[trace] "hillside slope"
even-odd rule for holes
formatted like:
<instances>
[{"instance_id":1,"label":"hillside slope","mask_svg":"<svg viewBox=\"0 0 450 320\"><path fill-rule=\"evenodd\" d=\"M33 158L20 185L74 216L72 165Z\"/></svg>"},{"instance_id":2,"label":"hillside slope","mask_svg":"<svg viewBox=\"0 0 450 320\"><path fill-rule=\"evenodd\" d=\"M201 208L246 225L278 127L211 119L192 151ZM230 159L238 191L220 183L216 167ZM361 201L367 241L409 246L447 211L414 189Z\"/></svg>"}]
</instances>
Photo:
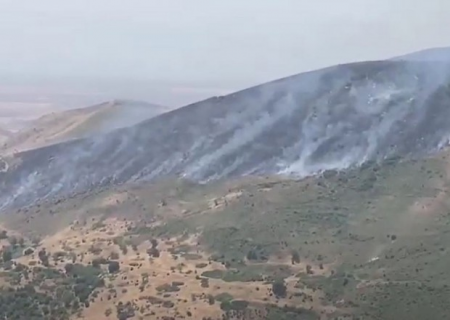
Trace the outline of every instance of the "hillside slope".
<instances>
[{"instance_id":1,"label":"hillside slope","mask_svg":"<svg viewBox=\"0 0 450 320\"><path fill-rule=\"evenodd\" d=\"M89 107L59 112L55 112L43 116L29 123L26 128L14 134L7 142L3 152L16 152L43 147L49 145L79 138L91 137L94 135L107 133L116 129L131 126L164 112L168 111L168 108L147 103L123 100L113 101Z\"/></svg>"},{"instance_id":2,"label":"hillside slope","mask_svg":"<svg viewBox=\"0 0 450 320\"><path fill-rule=\"evenodd\" d=\"M278 177L242 178L202 185L180 180L169 180L152 183L129 184L77 195L57 201L43 201L38 205L1 215L4 227L33 241L34 254L20 254L31 243L9 240L15 263L10 269L1 263L0 281L11 287L31 283L45 297L37 299L42 307L47 304L58 319L154 319L159 319L312 320L358 319L373 320L404 320L445 319L448 314L450 278L448 271L450 231L449 215L450 203L449 152L434 157L400 162L393 159L343 171L327 171L323 175L295 181ZM17 298L9 302L0 299L0 316L20 315L25 319L31 308L20 308L28 296L19 292ZM61 309L58 292L63 292L68 307ZM12 291L0 290L1 296L7 297ZM116 272L108 266L116 263Z\"/></svg>"},{"instance_id":3,"label":"hillside slope","mask_svg":"<svg viewBox=\"0 0 450 320\"><path fill-rule=\"evenodd\" d=\"M243 175L284 174L303 176L329 169L341 169L370 160L378 161L392 156L419 157L435 152L448 144L450 135L450 63L436 62L381 61L343 65L290 77L223 97L214 98L166 113L130 128L121 129L105 135L51 146L23 153L9 159L11 168L0 176L0 189L3 206L29 204L35 200L64 195L114 183L118 184L130 181L149 180L171 176L179 176L198 181L203 181Z\"/></svg>"}]
</instances>

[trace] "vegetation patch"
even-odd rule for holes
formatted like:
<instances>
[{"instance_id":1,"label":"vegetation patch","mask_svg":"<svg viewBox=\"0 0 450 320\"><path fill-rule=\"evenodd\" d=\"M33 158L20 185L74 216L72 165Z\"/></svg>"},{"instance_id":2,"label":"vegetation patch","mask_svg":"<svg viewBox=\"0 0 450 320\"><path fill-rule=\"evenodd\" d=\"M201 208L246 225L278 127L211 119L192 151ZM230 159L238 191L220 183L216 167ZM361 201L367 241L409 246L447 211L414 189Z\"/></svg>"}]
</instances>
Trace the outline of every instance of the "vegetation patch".
<instances>
[{"instance_id":1,"label":"vegetation patch","mask_svg":"<svg viewBox=\"0 0 450 320\"><path fill-rule=\"evenodd\" d=\"M6 319L59 319L64 320L69 318L69 316L81 310L80 308L89 306L89 301L95 289L104 286L104 281L101 279L99 270L91 266L85 266L78 264L68 264L65 268L66 274L57 270L49 268L36 267L30 268L24 265L17 264L11 270L3 273L1 276L11 280L14 287L0 289L0 317ZM27 283L22 285L22 281Z\"/></svg>"},{"instance_id":2,"label":"vegetation patch","mask_svg":"<svg viewBox=\"0 0 450 320\"><path fill-rule=\"evenodd\" d=\"M233 300L231 301L225 301L221 302L220 306L221 310L226 311L224 312L231 311L242 311L248 308L249 304L249 302L244 300Z\"/></svg>"},{"instance_id":3,"label":"vegetation patch","mask_svg":"<svg viewBox=\"0 0 450 320\"><path fill-rule=\"evenodd\" d=\"M171 293L180 291L180 290L179 286L168 284L164 284L164 285L159 286L155 289L159 292L162 293Z\"/></svg>"},{"instance_id":4,"label":"vegetation patch","mask_svg":"<svg viewBox=\"0 0 450 320\"><path fill-rule=\"evenodd\" d=\"M316 312L309 310L301 308L289 307L288 306L284 307L279 307L275 305L268 305L265 307L266 315L265 319L270 320L319 320L320 316Z\"/></svg>"},{"instance_id":5,"label":"vegetation patch","mask_svg":"<svg viewBox=\"0 0 450 320\"><path fill-rule=\"evenodd\" d=\"M251 265L249 266L244 266L238 269L222 270L216 270L206 271L202 273L202 276L215 279L220 279L227 282L252 282L278 280L282 280L290 276L292 273L291 269L287 266L279 265L280 266L270 265Z\"/></svg>"},{"instance_id":6,"label":"vegetation patch","mask_svg":"<svg viewBox=\"0 0 450 320\"><path fill-rule=\"evenodd\" d=\"M215 300L219 301L220 302L230 301L234 299L234 297L230 294L225 292L220 294L219 294L215 296Z\"/></svg>"}]
</instances>

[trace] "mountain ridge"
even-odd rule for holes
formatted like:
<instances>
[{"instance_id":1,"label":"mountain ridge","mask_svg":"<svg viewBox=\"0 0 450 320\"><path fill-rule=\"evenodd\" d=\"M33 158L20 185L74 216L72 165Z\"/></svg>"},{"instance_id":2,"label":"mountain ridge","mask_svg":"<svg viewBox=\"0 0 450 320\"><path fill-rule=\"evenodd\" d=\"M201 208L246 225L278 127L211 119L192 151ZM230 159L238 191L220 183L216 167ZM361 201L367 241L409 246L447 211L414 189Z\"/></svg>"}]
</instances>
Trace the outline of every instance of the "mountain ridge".
<instances>
[{"instance_id":1,"label":"mountain ridge","mask_svg":"<svg viewBox=\"0 0 450 320\"><path fill-rule=\"evenodd\" d=\"M12 197L3 198L5 204L28 204L36 197L47 198L84 190L97 186L143 180L150 180L171 176L178 176L202 182L229 177L247 175L282 174L304 176L330 169L342 169L371 160L378 161L392 156L418 157L435 152L448 144L450 133L450 65L446 63L399 61L388 60L340 65L281 79L222 97L216 97L175 110L143 122L135 126L90 139L78 140L18 155L18 164L2 175L1 190L13 190Z\"/></svg>"},{"instance_id":2,"label":"mountain ridge","mask_svg":"<svg viewBox=\"0 0 450 320\"><path fill-rule=\"evenodd\" d=\"M396 60L417 61L421 61L450 62L450 47L436 47L438 48L433 48L422 50L404 55L398 56L391 59L392 60Z\"/></svg>"}]
</instances>

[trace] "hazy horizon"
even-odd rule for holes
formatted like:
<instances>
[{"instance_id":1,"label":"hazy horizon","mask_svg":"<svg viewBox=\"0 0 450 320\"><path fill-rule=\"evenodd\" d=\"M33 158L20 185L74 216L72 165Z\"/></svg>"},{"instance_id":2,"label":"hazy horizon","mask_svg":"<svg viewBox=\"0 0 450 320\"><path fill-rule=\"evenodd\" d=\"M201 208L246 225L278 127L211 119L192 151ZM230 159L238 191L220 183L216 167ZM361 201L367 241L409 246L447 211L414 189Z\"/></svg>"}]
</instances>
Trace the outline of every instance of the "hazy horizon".
<instances>
[{"instance_id":1,"label":"hazy horizon","mask_svg":"<svg viewBox=\"0 0 450 320\"><path fill-rule=\"evenodd\" d=\"M346 0L338 2L326 0L311 1L301 0L258 0L215 2L208 0L192 0L188 2L177 0L158 1L148 0L82 0L74 2L63 2L55 0L27 1L0 0L0 35L6 44L0 48L0 98L16 96L10 92L24 95L33 90L45 97L61 91L68 92L65 97L87 97L86 102L114 98L139 99L161 104L178 106L215 95L223 94L294 74L346 62L383 59L428 48L450 46L450 37L445 26L450 15L450 2L442 0L421 1L417 0Z\"/></svg>"}]
</instances>

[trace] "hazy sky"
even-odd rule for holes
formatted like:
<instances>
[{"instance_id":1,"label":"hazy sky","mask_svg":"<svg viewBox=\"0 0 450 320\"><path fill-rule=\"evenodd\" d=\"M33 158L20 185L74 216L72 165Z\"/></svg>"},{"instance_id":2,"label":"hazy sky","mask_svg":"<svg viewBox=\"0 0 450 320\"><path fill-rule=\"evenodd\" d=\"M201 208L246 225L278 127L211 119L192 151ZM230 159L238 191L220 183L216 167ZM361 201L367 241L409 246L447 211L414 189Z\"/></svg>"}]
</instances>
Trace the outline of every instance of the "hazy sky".
<instances>
[{"instance_id":1,"label":"hazy sky","mask_svg":"<svg viewBox=\"0 0 450 320\"><path fill-rule=\"evenodd\" d=\"M100 84L104 81L126 83L139 82L170 87L175 95L195 92L205 95L219 94L308 70L349 61L384 58L429 47L450 46L450 0L203 0L0 0L0 77L4 83L28 79L32 81L93 81Z\"/></svg>"}]
</instances>

